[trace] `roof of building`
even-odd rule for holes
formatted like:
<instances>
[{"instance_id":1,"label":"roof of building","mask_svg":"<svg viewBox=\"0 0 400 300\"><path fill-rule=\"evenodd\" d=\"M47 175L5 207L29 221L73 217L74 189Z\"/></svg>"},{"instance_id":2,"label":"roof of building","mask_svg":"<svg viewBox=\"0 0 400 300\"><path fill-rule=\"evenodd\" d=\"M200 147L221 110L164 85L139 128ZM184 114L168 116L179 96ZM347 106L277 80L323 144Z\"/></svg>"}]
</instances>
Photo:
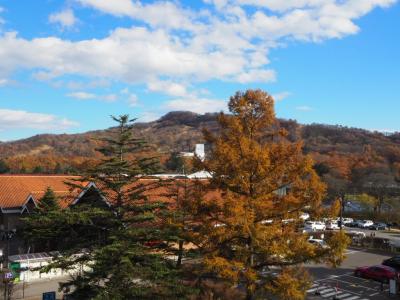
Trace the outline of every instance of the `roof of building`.
<instances>
[{"instance_id":1,"label":"roof of building","mask_svg":"<svg viewBox=\"0 0 400 300\"><path fill-rule=\"evenodd\" d=\"M33 196L34 200L39 200L44 194L47 188L51 187L57 197L62 197L71 194L71 188L64 182L66 182L72 179L78 179L78 176L64 175L0 175L0 208L11 208L24 206L28 199Z\"/></svg>"},{"instance_id":2,"label":"roof of building","mask_svg":"<svg viewBox=\"0 0 400 300\"><path fill-rule=\"evenodd\" d=\"M29 199L33 198L36 204L42 198L47 188L50 187L59 199L61 207L67 207L78 202L85 193L92 187L100 190L104 201L109 205L113 205L115 196L113 192L102 188L102 186L87 182L81 185L86 189L72 189L66 182L82 178L78 176L64 175L21 175L0 175L0 207L1 211L10 213L21 212L25 206ZM141 177L125 188L131 193L139 193L146 197L149 201L160 201L170 203L175 203L176 192L182 193L184 189L183 186L186 179L207 179L206 173L200 172L191 175L197 175L192 177L172 176L151 176ZM215 193L208 193L208 197L213 197Z\"/></svg>"}]
</instances>

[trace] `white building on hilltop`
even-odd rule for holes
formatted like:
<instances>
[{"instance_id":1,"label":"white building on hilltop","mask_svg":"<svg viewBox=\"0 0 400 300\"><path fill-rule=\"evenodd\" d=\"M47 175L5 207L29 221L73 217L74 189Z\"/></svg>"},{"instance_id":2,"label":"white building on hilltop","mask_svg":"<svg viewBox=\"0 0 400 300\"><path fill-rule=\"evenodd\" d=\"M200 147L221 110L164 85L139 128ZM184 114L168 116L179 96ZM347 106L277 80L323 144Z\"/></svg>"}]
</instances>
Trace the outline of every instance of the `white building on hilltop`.
<instances>
[{"instance_id":1,"label":"white building on hilltop","mask_svg":"<svg viewBox=\"0 0 400 300\"><path fill-rule=\"evenodd\" d=\"M205 145L203 144L196 144L195 147L195 151L193 152L180 152L180 154L179 155L183 157L193 157L197 156L202 162L205 158Z\"/></svg>"}]
</instances>

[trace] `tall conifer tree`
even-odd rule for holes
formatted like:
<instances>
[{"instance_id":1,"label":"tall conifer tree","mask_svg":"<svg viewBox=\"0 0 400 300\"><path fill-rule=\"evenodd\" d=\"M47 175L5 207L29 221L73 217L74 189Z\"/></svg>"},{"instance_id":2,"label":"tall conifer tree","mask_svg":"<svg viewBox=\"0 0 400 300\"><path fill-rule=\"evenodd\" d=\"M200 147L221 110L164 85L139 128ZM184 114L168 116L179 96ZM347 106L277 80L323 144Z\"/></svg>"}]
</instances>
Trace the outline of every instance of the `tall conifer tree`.
<instances>
[{"instance_id":1,"label":"tall conifer tree","mask_svg":"<svg viewBox=\"0 0 400 300\"><path fill-rule=\"evenodd\" d=\"M104 156L103 161L78 180L70 182L71 188L84 188L89 181L96 184L89 189L86 188L86 197L51 219L47 224L52 223L62 234L58 243L61 254L46 270L54 268L70 269L82 264L82 271L69 281L62 284L63 289L69 287L76 298L81 299L172 299L184 297L186 290L182 284L177 284L178 272L175 268L175 262L166 258L162 241L168 240L159 224L159 214L166 208L163 202L148 199L148 189L159 187L159 182L155 179L144 182L140 178L157 171L157 160L152 157L135 156L135 152L145 149L145 141L133 137L133 120L125 115L113 118L118 124L112 130L112 134L100 141L103 146L99 150Z\"/></svg>"},{"instance_id":2,"label":"tall conifer tree","mask_svg":"<svg viewBox=\"0 0 400 300\"><path fill-rule=\"evenodd\" d=\"M316 247L307 242L308 237L297 228L301 221L299 217L302 210L309 209L314 217L317 213L326 188L313 169L311 158L302 155L302 142L291 143L285 137L285 131L279 128L275 117L273 97L260 90L249 90L243 93L238 91L229 101L229 114L220 114L218 118L219 129L216 134L205 131L205 137L211 148L203 167L213 175L209 186L210 190L218 191L223 197L203 202L208 205L208 209L204 209L204 222L200 230L203 234L202 247L204 272L212 272L231 286L243 286L248 300L266 296L268 293L277 294L282 299L303 299L308 285L309 279L300 267L302 263L310 261L326 261L336 265L343 259L343 251L346 246L346 238L342 232L330 239L331 247L326 249ZM274 276L268 271L272 266L280 268L279 274Z\"/></svg>"}]
</instances>

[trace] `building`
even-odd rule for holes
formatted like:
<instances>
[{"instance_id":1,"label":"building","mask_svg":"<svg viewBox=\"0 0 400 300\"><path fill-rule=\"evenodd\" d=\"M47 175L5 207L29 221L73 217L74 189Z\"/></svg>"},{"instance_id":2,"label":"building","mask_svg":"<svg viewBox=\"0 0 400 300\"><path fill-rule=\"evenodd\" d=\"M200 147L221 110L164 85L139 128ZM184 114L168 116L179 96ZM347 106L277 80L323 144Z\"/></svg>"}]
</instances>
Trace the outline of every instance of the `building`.
<instances>
[{"instance_id":1,"label":"building","mask_svg":"<svg viewBox=\"0 0 400 300\"><path fill-rule=\"evenodd\" d=\"M0 252L3 251L3 256L7 257L18 254L29 253L29 246L16 234L18 228L21 224L21 218L25 215L30 213L37 205L49 186L59 199L60 206L65 208L72 205L78 205L81 203L93 203L97 202L101 205L108 207L112 206L112 201L113 197L108 193L100 188L93 182L80 182L83 189L73 188L66 183L73 181L79 180L80 176L60 175L0 175ZM185 176L181 174L160 174L149 177L140 177L138 181L132 184L129 188L131 189L137 187L143 190L143 186L147 188L143 191L150 201L162 201L173 209L176 203L176 199L182 196L188 183L187 179L194 184L199 181L207 181L213 176L209 172L202 171L189 175ZM208 191L204 196L207 201L217 201L222 198L220 191ZM280 196L285 196L287 192L288 187L283 187L274 192ZM161 181L165 182L161 185L157 184Z\"/></svg>"},{"instance_id":2,"label":"building","mask_svg":"<svg viewBox=\"0 0 400 300\"><path fill-rule=\"evenodd\" d=\"M52 188L57 197L62 199L73 194L73 192L66 182L72 179L77 179L80 177L53 175L0 175L0 250L2 249L5 256L13 254L22 253L26 250L23 241L16 237L16 231L21 223L21 217L32 211L44 194L48 187ZM67 203L61 202L61 205L67 205Z\"/></svg>"},{"instance_id":3,"label":"building","mask_svg":"<svg viewBox=\"0 0 400 300\"><path fill-rule=\"evenodd\" d=\"M206 155L205 152L205 145L203 144L196 144L195 147L195 151L193 152L181 152L178 154L182 157L197 157L202 161L204 160Z\"/></svg>"}]
</instances>

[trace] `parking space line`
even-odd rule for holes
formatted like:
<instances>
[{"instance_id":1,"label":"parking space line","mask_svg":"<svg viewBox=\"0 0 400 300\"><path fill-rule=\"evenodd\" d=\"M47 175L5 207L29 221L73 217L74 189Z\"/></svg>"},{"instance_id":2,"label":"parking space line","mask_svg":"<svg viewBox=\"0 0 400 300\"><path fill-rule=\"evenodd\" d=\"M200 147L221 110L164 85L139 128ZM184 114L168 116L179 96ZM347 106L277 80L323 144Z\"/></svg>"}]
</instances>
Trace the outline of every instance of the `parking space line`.
<instances>
[{"instance_id":1,"label":"parking space line","mask_svg":"<svg viewBox=\"0 0 400 300\"><path fill-rule=\"evenodd\" d=\"M322 294L321 296L324 298L332 296L336 294L338 294L338 292L334 291L332 292L327 294L327 293Z\"/></svg>"},{"instance_id":2,"label":"parking space line","mask_svg":"<svg viewBox=\"0 0 400 300\"><path fill-rule=\"evenodd\" d=\"M348 272L350 273L347 273L339 275L333 275L329 277L317 280L313 281L315 282L318 282L327 280L341 277L346 276L350 275L348 274L353 274L353 272Z\"/></svg>"},{"instance_id":3,"label":"parking space line","mask_svg":"<svg viewBox=\"0 0 400 300\"><path fill-rule=\"evenodd\" d=\"M351 296L351 294L347 293L343 293L345 294L341 294L337 296L336 295L336 299L341 299L348 296Z\"/></svg>"},{"instance_id":4,"label":"parking space line","mask_svg":"<svg viewBox=\"0 0 400 300\"><path fill-rule=\"evenodd\" d=\"M368 290L372 290L376 291L377 289L378 288L373 288L362 285L355 283L347 281L338 279L335 279L335 281L337 281L345 283L352 285L355 285L356 284L357 287L363 288Z\"/></svg>"},{"instance_id":5,"label":"parking space line","mask_svg":"<svg viewBox=\"0 0 400 300\"><path fill-rule=\"evenodd\" d=\"M365 283L373 283L377 285L377 287L380 286L381 282L380 281L376 281L372 279L368 279L360 277L359 277L352 275L346 275L346 276L357 279Z\"/></svg>"},{"instance_id":6,"label":"parking space line","mask_svg":"<svg viewBox=\"0 0 400 300\"><path fill-rule=\"evenodd\" d=\"M316 288L310 289L313 291L308 292L307 290L307 294L308 293L314 292L318 290L318 291L318 292L322 293L327 290L330 290L326 287L328 286L321 286ZM347 289L339 288L338 292L345 292L349 293L353 295L358 295L360 296L363 295L358 293ZM321 289L319 290L317 289Z\"/></svg>"},{"instance_id":7,"label":"parking space line","mask_svg":"<svg viewBox=\"0 0 400 300\"><path fill-rule=\"evenodd\" d=\"M323 289L319 291L321 294L335 290L332 288L326 288L324 289Z\"/></svg>"},{"instance_id":8,"label":"parking space line","mask_svg":"<svg viewBox=\"0 0 400 300\"><path fill-rule=\"evenodd\" d=\"M379 293L380 292L375 292L377 293L374 293L368 296L372 296L370 297L378 295Z\"/></svg>"}]
</instances>

